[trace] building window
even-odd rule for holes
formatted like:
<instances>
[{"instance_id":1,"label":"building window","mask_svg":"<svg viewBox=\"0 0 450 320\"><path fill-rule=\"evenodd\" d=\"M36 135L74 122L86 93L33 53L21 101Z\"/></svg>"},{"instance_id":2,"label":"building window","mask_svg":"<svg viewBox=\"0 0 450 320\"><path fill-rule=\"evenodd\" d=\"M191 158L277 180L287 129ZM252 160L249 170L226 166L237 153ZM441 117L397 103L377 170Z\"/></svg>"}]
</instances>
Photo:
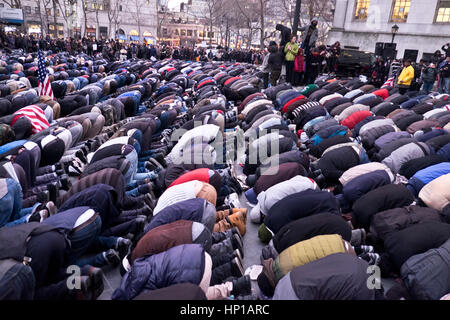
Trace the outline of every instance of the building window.
<instances>
[{"instance_id":1,"label":"building window","mask_svg":"<svg viewBox=\"0 0 450 320\"><path fill-rule=\"evenodd\" d=\"M4 5L3 3L2 3L0 3L0 7L2 7L3 9Z\"/></svg>"},{"instance_id":2,"label":"building window","mask_svg":"<svg viewBox=\"0 0 450 320\"><path fill-rule=\"evenodd\" d=\"M51 16L51 9L46 9L46 12L47 16Z\"/></svg>"},{"instance_id":3,"label":"building window","mask_svg":"<svg viewBox=\"0 0 450 320\"><path fill-rule=\"evenodd\" d=\"M122 11L122 5L119 5L119 11Z\"/></svg>"},{"instance_id":4,"label":"building window","mask_svg":"<svg viewBox=\"0 0 450 320\"><path fill-rule=\"evenodd\" d=\"M35 7L35 14L40 14L40 12L39 7Z\"/></svg>"},{"instance_id":5,"label":"building window","mask_svg":"<svg viewBox=\"0 0 450 320\"><path fill-rule=\"evenodd\" d=\"M60 15L59 9L56 9L56 16L59 17Z\"/></svg>"},{"instance_id":6,"label":"building window","mask_svg":"<svg viewBox=\"0 0 450 320\"><path fill-rule=\"evenodd\" d=\"M26 14L31 14L31 7L29 6L24 6L24 10Z\"/></svg>"},{"instance_id":7,"label":"building window","mask_svg":"<svg viewBox=\"0 0 450 320\"><path fill-rule=\"evenodd\" d=\"M394 22L406 22L408 17L409 12L411 3L411 0L395 0L392 15L392 19L390 19Z\"/></svg>"},{"instance_id":8,"label":"building window","mask_svg":"<svg viewBox=\"0 0 450 320\"><path fill-rule=\"evenodd\" d=\"M208 32L208 38L214 38L214 32Z\"/></svg>"},{"instance_id":9,"label":"building window","mask_svg":"<svg viewBox=\"0 0 450 320\"><path fill-rule=\"evenodd\" d=\"M450 23L450 1L439 1L437 9L437 13L436 17L435 22L440 23Z\"/></svg>"},{"instance_id":10,"label":"building window","mask_svg":"<svg viewBox=\"0 0 450 320\"><path fill-rule=\"evenodd\" d=\"M181 29L181 36L186 36L186 30L185 29Z\"/></svg>"},{"instance_id":11,"label":"building window","mask_svg":"<svg viewBox=\"0 0 450 320\"><path fill-rule=\"evenodd\" d=\"M192 37L193 35L193 31L191 30L187 30L187 36Z\"/></svg>"},{"instance_id":12,"label":"building window","mask_svg":"<svg viewBox=\"0 0 450 320\"><path fill-rule=\"evenodd\" d=\"M356 0L355 16L355 20L366 20L368 15L368 11L370 4L370 0Z\"/></svg>"}]
</instances>

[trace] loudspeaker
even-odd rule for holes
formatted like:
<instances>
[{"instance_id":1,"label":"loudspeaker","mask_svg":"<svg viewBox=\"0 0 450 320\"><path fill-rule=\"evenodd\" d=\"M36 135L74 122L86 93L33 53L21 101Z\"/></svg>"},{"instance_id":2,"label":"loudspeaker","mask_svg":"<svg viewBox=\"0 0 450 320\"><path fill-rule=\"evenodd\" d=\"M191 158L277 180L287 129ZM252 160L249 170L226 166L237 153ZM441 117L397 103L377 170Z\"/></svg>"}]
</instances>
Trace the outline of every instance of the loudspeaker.
<instances>
[{"instance_id":1,"label":"loudspeaker","mask_svg":"<svg viewBox=\"0 0 450 320\"><path fill-rule=\"evenodd\" d=\"M418 52L418 50L412 50L406 49L405 51L403 60L405 61L405 60L409 59L413 62L417 62Z\"/></svg>"},{"instance_id":2,"label":"loudspeaker","mask_svg":"<svg viewBox=\"0 0 450 320\"><path fill-rule=\"evenodd\" d=\"M395 59L397 55L397 51L395 49L389 48L385 48L383 51L383 55L382 55L385 60L391 60Z\"/></svg>"},{"instance_id":3,"label":"loudspeaker","mask_svg":"<svg viewBox=\"0 0 450 320\"><path fill-rule=\"evenodd\" d=\"M380 56L382 56L383 55L384 43L380 42L377 42L375 48L375 55Z\"/></svg>"},{"instance_id":4,"label":"loudspeaker","mask_svg":"<svg viewBox=\"0 0 450 320\"><path fill-rule=\"evenodd\" d=\"M387 48L391 49L396 50L396 43L384 43L384 49L388 49Z\"/></svg>"}]
</instances>

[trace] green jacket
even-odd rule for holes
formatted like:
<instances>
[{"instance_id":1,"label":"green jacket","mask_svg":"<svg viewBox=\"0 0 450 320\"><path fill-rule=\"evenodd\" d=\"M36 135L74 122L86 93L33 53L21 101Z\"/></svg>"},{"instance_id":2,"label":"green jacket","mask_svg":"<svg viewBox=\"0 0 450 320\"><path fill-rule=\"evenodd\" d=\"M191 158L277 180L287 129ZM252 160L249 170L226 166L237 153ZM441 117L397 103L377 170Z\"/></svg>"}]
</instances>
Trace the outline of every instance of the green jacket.
<instances>
[{"instance_id":1,"label":"green jacket","mask_svg":"<svg viewBox=\"0 0 450 320\"><path fill-rule=\"evenodd\" d=\"M286 61L294 61L296 56L298 52L299 47L297 43L292 44L291 42L290 42L286 44L284 48L284 51L286 55L285 57ZM289 45L291 45L291 50L288 50Z\"/></svg>"}]
</instances>

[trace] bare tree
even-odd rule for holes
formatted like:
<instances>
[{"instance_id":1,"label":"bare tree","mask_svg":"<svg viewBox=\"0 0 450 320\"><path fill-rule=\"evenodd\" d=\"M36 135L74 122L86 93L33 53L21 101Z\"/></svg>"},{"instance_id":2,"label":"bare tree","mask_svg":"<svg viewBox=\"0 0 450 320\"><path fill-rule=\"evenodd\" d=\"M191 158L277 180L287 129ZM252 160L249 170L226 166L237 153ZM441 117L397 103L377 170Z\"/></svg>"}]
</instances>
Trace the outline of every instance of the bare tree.
<instances>
[{"instance_id":1,"label":"bare tree","mask_svg":"<svg viewBox=\"0 0 450 320\"><path fill-rule=\"evenodd\" d=\"M11 8L21 8L22 6L21 0L1 0L0 2L4 3L10 7Z\"/></svg>"},{"instance_id":2,"label":"bare tree","mask_svg":"<svg viewBox=\"0 0 450 320\"><path fill-rule=\"evenodd\" d=\"M201 18L208 27L209 46L211 46L212 42L213 26L217 24L221 16L221 8L225 1L219 0L206 0L206 5L204 9L201 13Z\"/></svg>"},{"instance_id":3,"label":"bare tree","mask_svg":"<svg viewBox=\"0 0 450 320\"><path fill-rule=\"evenodd\" d=\"M266 39L270 38L273 34L273 32L267 32L266 27L266 17L272 13L273 9L269 4L270 0L252 0L240 1L236 0L235 2L240 10L247 20L251 21L253 26L252 31L253 33L253 29L259 31L260 41L260 48L263 50Z\"/></svg>"},{"instance_id":4,"label":"bare tree","mask_svg":"<svg viewBox=\"0 0 450 320\"><path fill-rule=\"evenodd\" d=\"M109 32L110 38L114 37L115 33L115 30L113 34L112 29L117 30L119 23L120 25L119 12L119 1L117 0L105 0L104 3L105 8L107 12L109 24Z\"/></svg>"},{"instance_id":5,"label":"bare tree","mask_svg":"<svg viewBox=\"0 0 450 320\"><path fill-rule=\"evenodd\" d=\"M132 3L134 8L133 9L131 12L131 14L137 25L138 29L139 37L141 37L141 25L143 21L142 20L141 11L144 4L143 5L143 0L132 0L134 1L129 1Z\"/></svg>"},{"instance_id":6,"label":"bare tree","mask_svg":"<svg viewBox=\"0 0 450 320\"><path fill-rule=\"evenodd\" d=\"M84 22L84 26L83 37L86 37L87 29L88 12L88 5L86 0L82 0L82 7Z\"/></svg>"},{"instance_id":7,"label":"bare tree","mask_svg":"<svg viewBox=\"0 0 450 320\"><path fill-rule=\"evenodd\" d=\"M67 33L70 37L72 32L72 28L71 23L69 23L70 17L74 16L75 12L76 11L72 10L72 6L76 4L78 0L61 0L63 1L58 0L54 0L58 5L62 16L65 22Z\"/></svg>"},{"instance_id":8,"label":"bare tree","mask_svg":"<svg viewBox=\"0 0 450 320\"><path fill-rule=\"evenodd\" d=\"M300 13L299 26L308 25L313 18L317 17L319 21L318 27L319 31L319 41L323 41L333 21L335 4L336 0L302 0ZM292 28L294 16L294 11L296 0L272 0L273 6L277 6L280 10L279 11L280 16L285 16L284 20L288 26Z\"/></svg>"}]
</instances>

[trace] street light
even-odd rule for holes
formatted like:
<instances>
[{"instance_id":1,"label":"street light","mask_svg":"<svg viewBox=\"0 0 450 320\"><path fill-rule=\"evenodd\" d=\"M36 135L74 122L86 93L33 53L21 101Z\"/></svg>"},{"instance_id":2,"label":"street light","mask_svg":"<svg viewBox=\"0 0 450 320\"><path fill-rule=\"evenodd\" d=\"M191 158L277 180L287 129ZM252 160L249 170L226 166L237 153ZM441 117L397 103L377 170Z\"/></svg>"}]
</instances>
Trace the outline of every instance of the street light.
<instances>
[{"instance_id":1,"label":"street light","mask_svg":"<svg viewBox=\"0 0 450 320\"><path fill-rule=\"evenodd\" d=\"M396 25L393 25L391 30L392 32L392 39L391 43L395 42L394 41L395 36L397 33L399 29L399 26L395 24Z\"/></svg>"}]
</instances>

